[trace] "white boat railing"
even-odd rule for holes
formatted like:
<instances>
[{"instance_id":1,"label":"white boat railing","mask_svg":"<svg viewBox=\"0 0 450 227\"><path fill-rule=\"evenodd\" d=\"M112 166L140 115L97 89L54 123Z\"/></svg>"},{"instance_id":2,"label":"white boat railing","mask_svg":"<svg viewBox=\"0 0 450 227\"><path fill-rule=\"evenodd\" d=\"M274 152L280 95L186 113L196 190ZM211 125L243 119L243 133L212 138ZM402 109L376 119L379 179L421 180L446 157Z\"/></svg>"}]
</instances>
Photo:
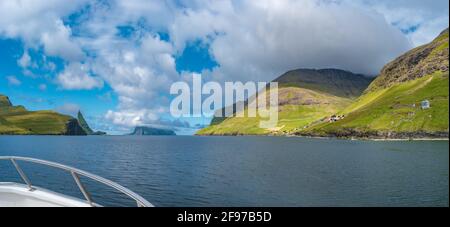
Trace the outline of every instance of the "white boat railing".
<instances>
[{"instance_id":1,"label":"white boat railing","mask_svg":"<svg viewBox=\"0 0 450 227\"><path fill-rule=\"evenodd\" d=\"M17 161L21 161L39 164L52 167L63 170L68 171L72 176L75 182L88 203L92 206L95 206L95 204L86 188L82 183L79 176L83 176L110 187L124 194L135 201L138 207L153 207L153 205L145 199L139 195L128 189L114 182L104 178L79 169L68 166L54 162L48 161L32 158L25 157L7 156L0 156L0 160L10 160L16 169L22 179L27 185L29 190L31 191L35 190L31 182L17 162Z\"/></svg>"}]
</instances>

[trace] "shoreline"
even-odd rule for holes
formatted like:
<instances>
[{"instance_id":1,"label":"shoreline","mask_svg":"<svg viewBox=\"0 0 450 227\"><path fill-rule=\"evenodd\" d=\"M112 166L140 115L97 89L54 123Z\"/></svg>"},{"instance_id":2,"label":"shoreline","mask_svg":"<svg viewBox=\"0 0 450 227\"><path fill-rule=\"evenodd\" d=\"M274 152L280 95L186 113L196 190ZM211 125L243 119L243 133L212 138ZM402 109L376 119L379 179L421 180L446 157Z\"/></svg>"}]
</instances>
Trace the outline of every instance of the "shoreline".
<instances>
[{"instance_id":1,"label":"shoreline","mask_svg":"<svg viewBox=\"0 0 450 227\"><path fill-rule=\"evenodd\" d=\"M326 136L315 136L293 135L280 135L268 134L264 135L252 134L239 134L233 135L229 134L225 134L217 135L219 134L199 135L195 134L192 136L205 137L222 137L220 136L227 137L276 137L297 138L301 138L322 139L326 140L333 139L339 140L358 141L413 141L449 141L450 139L449 137L425 137L395 138L385 138L355 137L348 137Z\"/></svg>"},{"instance_id":2,"label":"shoreline","mask_svg":"<svg viewBox=\"0 0 450 227\"><path fill-rule=\"evenodd\" d=\"M360 141L394 141L392 142L399 141L450 141L450 138L446 137L427 137L405 138L379 138L357 137L350 137L352 138L347 137L327 136L315 136L293 135L280 135L268 134L264 135L252 134L239 134L233 135L229 134L225 134L217 135L219 134L199 135L195 134L193 135L188 135L186 136L203 137L274 137L297 138L305 138L316 139L329 140L333 139L337 140ZM65 135L51 134L47 135L41 134L0 134L0 136L28 136L32 137L39 136L43 136L66 137L88 137L97 136L101 137L116 136L127 136L125 135L93 135L89 136L71 135ZM171 137L177 137L176 135Z\"/></svg>"}]
</instances>

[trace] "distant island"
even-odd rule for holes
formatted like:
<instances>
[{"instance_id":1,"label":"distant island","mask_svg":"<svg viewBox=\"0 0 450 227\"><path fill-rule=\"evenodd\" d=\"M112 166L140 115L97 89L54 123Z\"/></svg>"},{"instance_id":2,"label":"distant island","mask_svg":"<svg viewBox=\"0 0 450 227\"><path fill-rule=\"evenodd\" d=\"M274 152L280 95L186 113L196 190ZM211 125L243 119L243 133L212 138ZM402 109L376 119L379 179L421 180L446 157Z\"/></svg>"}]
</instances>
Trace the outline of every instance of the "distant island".
<instances>
[{"instance_id":1,"label":"distant island","mask_svg":"<svg viewBox=\"0 0 450 227\"><path fill-rule=\"evenodd\" d=\"M198 131L196 135L277 135L319 137L327 137L373 139L416 139L439 138L448 139L449 133L449 70L449 32L448 28L430 43L413 49L387 64L376 78L372 79L337 69L300 69L287 72L275 80L279 85L279 119L277 128L267 129L258 128L260 118L241 118L235 117L223 118L217 117L213 119L210 126Z\"/></svg>"},{"instance_id":2,"label":"distant island","mask_svg":"<svg viewBox=\"0 0 450 227\"><path fill-rule=\"evenodd\" d=\"M138 136L147 136L160 135L164 135L175 136L176 135L175 131L168 129L164 129L151 127L139 126L137 127L136 127L132 133L131 133L127 135Z\"/></svg>"}]
</instances>

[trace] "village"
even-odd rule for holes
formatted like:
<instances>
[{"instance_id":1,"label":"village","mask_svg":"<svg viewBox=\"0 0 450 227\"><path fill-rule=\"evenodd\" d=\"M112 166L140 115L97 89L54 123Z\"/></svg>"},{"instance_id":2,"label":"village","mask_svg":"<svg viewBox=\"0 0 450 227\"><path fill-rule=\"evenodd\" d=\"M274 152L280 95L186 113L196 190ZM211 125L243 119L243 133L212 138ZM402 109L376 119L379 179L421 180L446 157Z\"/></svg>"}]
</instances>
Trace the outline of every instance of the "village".
<instances>
[{"instance_id":1,"label":"village","mask_svg":"<svg viewBox=\"0 0 450 227\"><path fill-rule=\"evenodd\" d=\"M303 126L303 130L320 123L326 123L324 122L332 123L343 120L346 116L344 114L340 115L334 114L334 115L327 117L322 118L322 119L305 126ZM424 100L420 102L420 109L424 110L432 108L429 100ZM301 129L297 128L289 131L282 131L283 134L289 134L296 131L300 130ZM414 108L418 107L417 106L415 103L410 105L405 105ZM415 114L415 112L412 112L408 113L408 116L414 116ZM279 130L278 128L277 132Z\"/></svg>"}]
</instances>

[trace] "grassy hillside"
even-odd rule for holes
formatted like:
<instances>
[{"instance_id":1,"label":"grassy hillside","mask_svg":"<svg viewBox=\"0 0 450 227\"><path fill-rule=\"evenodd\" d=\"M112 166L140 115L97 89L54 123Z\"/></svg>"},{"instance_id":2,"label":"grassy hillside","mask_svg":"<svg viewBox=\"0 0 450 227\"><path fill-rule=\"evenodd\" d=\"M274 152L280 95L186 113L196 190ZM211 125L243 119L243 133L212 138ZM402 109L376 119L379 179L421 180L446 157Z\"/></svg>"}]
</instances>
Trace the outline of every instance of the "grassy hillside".
<instances>
[{"instance_id":1,"label":"grassy hillside","mask_svg":"<svg viewBox=\"0 0 450 227\"><path fill-rule=\"evenodd\" d=\"M300 135L351 137L396 138L448 137L449 125L448 119L449 115L449 83L448 76L449 38L447 29L440 34L436 39L429 44L413 49L386 65L379 76L375 79L361 97L352 104L338 113L347 117L337 122L324 122L318 123L306 129L299 130L294 133ZM430 101L431 109L421 109L421 102L426 100Z\"/></svg>"},{"instance_id":2,"label":"grassy hillside","mask_svg":"<svg viewBox=\"0 0 450 227\"><path fill-rule=\"evenodd\" d=\"M234 117L225 119L224 121L201 130L196 133L199 135L259 135L270 134L287 133L299 128L302 128L309 124L332 114L342 109L346 106L351 103L350 99L330 95L306 89L288 87L290 88L280 88L279 90L280 100L286 100L286 102L281 102L279 106L279 119L277 127L272 129L264 129L259 127L261 117ZM314 100L314 103L307 103L311 100ZM245 110L245 115L247 115L248 109Z\"/></svg>"},{"instance_id":3,"label":"grassy hillside","mask_svg":"<svg viewBox=\"0 0 450 227\"><path fill-rule=\"evenodd\" d=\"M12 106L7 97L0 95L0 134L29 135L31 134L36 135L53 135L80 134L77 128L77 124L73 124L74 119L72 117L64 115L51 111L28 111L22 106Z\"/></svg>"},{"instance_id":4,"label":"grassy hillside","mask_svg":"<svg viewBox=\"0 0 450 227\"><path fill-rule=\"evenodd\" d=\"M449 130L449 108L448 104L449 88L448 72L435 72L434 74L377 91L368 93L359 98L357 101L339 113L347 115L344 119L333 123L322 123L302 131L297 132L297 134L304 135L352 137L416 137L413 135L424 136L434 136L445 135ZM425 100L430 100L431 109L421 109L421 102Z\"/></svg>"},{"instance_id":5,"label":"grassy hillside","mask_svg":"<svg viewBox=\"0 0 450 227\"><path fill-rule=\"evenodd\" d=\"M326 136L370 138L416 138L431 137L448 138L449 128L448 118L449 114L448 100L449 90L448 72L449 44L449 32L447 28L434 40L430 43L416 48L402 55L385 66L378 77L368 86L369 81L355 75L351 75L339 70L296 70L288 72L276 80L280 83L279 95L280 101L279 123L277 128L266 130L258 128L259 118L215 118L211 126L198 132L199 135L222 134L232 135L239 134L291 134L313 136ZM334 122L328 118L333 114L345 117ZM430 102L431 108L422 108L421 102L426 100ZM306 98L309 102L297 102L300 96ZM367 88L359 98L353 100L361 94L365 87Z\"/></svg>"},{"instance_id":6,"label":"grassy hillside","mask_svg":"<svg viewBox=\"0 0 450 227\"><path fill-rule=\"evenodd\" d=\"M279 99L279 118L277 127L270 129L264 129L259 127L260 117L244 117L215 118L210 126L198 131L196 135L255 135L278 134L288 134L303 128L309 125L333 114L343 109L352 103L352 98L361 94L371 81L371 79L345 71L332 69L321 70L302 69L290 71L284 74L275 80L279 85L278 93ZM248 109L244 110L246 116Z\"/></svg>"}]
</instances>

